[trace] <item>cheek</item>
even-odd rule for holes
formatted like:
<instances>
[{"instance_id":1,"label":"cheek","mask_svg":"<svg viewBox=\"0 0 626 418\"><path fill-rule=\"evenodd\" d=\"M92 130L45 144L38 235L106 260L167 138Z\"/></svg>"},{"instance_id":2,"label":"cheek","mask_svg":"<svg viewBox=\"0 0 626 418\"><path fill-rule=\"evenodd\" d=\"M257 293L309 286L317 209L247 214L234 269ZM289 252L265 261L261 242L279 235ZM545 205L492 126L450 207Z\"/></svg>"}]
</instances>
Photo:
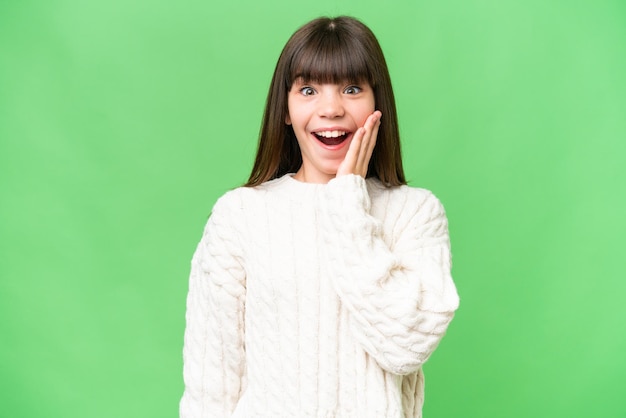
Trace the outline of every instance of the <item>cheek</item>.
<instances>
[{"instance_id":1,"label":"cheek","mask_svg":"<svg viewBox=\"0 0 626 418\"><path fill-rule=\"evenodd\" d=\"M307 115L307 110L304 106L293 105L289 104L286 119L286 123L293 126L295 130L296 129L301 129L306 124L308 120Z\"/></svg>"},{"instance_id":2,"label":"cheek","mask_svg":"<svg viewBox=\"0 0 626 418\"><path fill-rule=\"evenodd\" d=\"M363 126L365 123L368 117L375 111L375 107L373 101L370 105L369 103L362 106L356 114L358 114L358 122L361 124L358 126Z\"/></svg>"},{"instance_id":3,"label":"cheek","mask_svg":"<svg viewBox=\"0 0 626 418\"><path fill-rule=\"evenodd\" d=\"M360 105L360 113L363 117L362 122L364 123L368 116L372 114L376 109L375 102L373 95L368 98L368 100L364 100Z\"/></svg>"}]
</instances>

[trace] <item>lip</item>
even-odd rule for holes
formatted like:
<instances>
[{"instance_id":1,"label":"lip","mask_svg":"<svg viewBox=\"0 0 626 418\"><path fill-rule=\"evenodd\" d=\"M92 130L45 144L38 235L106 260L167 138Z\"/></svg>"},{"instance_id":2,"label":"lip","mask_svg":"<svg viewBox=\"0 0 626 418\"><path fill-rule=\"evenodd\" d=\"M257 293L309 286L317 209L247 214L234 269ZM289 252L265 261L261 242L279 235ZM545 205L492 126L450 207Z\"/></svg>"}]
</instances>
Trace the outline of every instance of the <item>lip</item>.
<instances>
[{"instance_id":1,"label":"lip","mask_svg":"<svg viewBox=\"0 0 626 418\"><path fill-rule=\"evenodd\" d=\"M351 133L352 131L351 129L341 126L332 126L328 127L316 128L310 132L314 133L326 131L335 131L335 130L339 131L343 131Z\"/></svg>"},{"instance_id":2,"label":"lip","mask_svg":"<svg viewBox=\"0 0 626 418\"><path fill-rule=\"evenodd\" d=\"M349 143L353 136L354 132L350 129L344 127L338 126L333 126L329 127L317 128L310 132L311 137L323 148L327 150L334 151L341 149ZM346 132L346 137L341 143L334 145L330 145L326 144L319 140L315 134L319 132L324 132L326 131L341 131Z\"/></svg>"},{"instance_id":3,"label":"lip","mask_svg":"<svg viewBox=\"0 0 626 418\"><path fill-rule=\"evenodd\" d=\"M334 151L338 150L349 144L353 136L352 132L348 133L347 133L346 137L341 143L334 145L332 145L326 144L321 141L312 132L310 135L312 138L318 145L327 150Z\"/></svg>"}]
</instances>

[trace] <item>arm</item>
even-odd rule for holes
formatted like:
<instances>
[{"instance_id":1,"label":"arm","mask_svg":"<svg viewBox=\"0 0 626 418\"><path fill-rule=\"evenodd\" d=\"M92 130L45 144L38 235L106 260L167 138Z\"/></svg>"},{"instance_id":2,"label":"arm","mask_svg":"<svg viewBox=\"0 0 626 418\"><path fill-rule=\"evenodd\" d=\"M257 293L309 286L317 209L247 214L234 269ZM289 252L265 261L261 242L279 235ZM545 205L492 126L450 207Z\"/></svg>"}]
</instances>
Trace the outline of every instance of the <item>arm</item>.
<instances>
[{"instance_id":1,"label":"arm","mask_svg":"<svg viewBox=\"0 0 626 418\"><path fill-rule=\"evenodd\" d=\"M242 389L242 379L245 367L244 350L244 323L245 273L240 261L240 247L237 243L231 226L227 224L228 210L217 201L192 260L187 300L186 323L183 354L184 364L183 372L185 385L185 390L180 403L180 418L214 417L218 418L229 417L235 408Z\"/></svg>"},{"instance_id":2,"label":"arm","mask_svg":"<svg viewBox=\"0 0 626 418\"><path fill-rule=\"evenodd\" d=\"M329 181L321 207L322 231L335 289L351 316L352 332L367 353L373 356L382 368L396 374L408 374L420 368L437 346L458 306L458 297L450 273L451 266L447 222L443 208L435 196L426 191L406 190L405 201L387 205L386 215L394 225L395 237L384 242L382 223L370 215L370 201L365 181L360 175L345 175Z\"/></svg>"}]
</instances>

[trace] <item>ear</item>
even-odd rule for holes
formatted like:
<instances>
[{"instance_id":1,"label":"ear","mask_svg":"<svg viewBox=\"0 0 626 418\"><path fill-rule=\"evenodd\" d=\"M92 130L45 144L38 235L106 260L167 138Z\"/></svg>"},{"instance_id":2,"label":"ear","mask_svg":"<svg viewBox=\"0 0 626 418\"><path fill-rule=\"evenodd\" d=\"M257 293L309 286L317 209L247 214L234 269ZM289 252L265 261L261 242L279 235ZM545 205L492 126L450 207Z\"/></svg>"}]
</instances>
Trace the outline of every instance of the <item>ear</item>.
<instances>
[{"instance_id":1,"label":"ear","mask_svg":"<svg viewBox=\"0 0 626 418\"><path fill-rule=\"evenodd\" d=\"M289 114L287 113L285 117L285 123L286 125L290 125L292 124L291 121Z\"/></svg>"}]
</instances>

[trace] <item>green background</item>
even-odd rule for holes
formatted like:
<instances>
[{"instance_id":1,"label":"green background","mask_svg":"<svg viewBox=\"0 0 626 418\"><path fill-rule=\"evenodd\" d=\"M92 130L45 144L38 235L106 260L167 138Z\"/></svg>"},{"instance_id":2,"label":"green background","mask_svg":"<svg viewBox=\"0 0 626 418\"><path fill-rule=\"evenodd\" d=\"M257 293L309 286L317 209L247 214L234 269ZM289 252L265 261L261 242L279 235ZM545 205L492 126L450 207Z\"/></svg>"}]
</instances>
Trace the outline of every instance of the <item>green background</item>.
<instances>
[{"instance_id":1,"label":"green background","mask_svg":"<svg viewBox=\"0 0 626 418\"><path fill-rule=\"evenodd\" d=\"M321 14L359 16L377 35L386 54L397 96L406 171L412 185L433 189L446 206L450 222L456 280L462 303L444 341L425 367L427 380L425 417L626 417L626 325L624 257L626 228L626 3L622 0L464 0L379 2L358 0L304 2L116 0L6 0L0 2L0 415L8 417L174 417L182 391L182 342L189 261L215 199L245 181L251 167L265 97L275 62L287 38L298 26Z\"/></svg>"}]
</instances>

